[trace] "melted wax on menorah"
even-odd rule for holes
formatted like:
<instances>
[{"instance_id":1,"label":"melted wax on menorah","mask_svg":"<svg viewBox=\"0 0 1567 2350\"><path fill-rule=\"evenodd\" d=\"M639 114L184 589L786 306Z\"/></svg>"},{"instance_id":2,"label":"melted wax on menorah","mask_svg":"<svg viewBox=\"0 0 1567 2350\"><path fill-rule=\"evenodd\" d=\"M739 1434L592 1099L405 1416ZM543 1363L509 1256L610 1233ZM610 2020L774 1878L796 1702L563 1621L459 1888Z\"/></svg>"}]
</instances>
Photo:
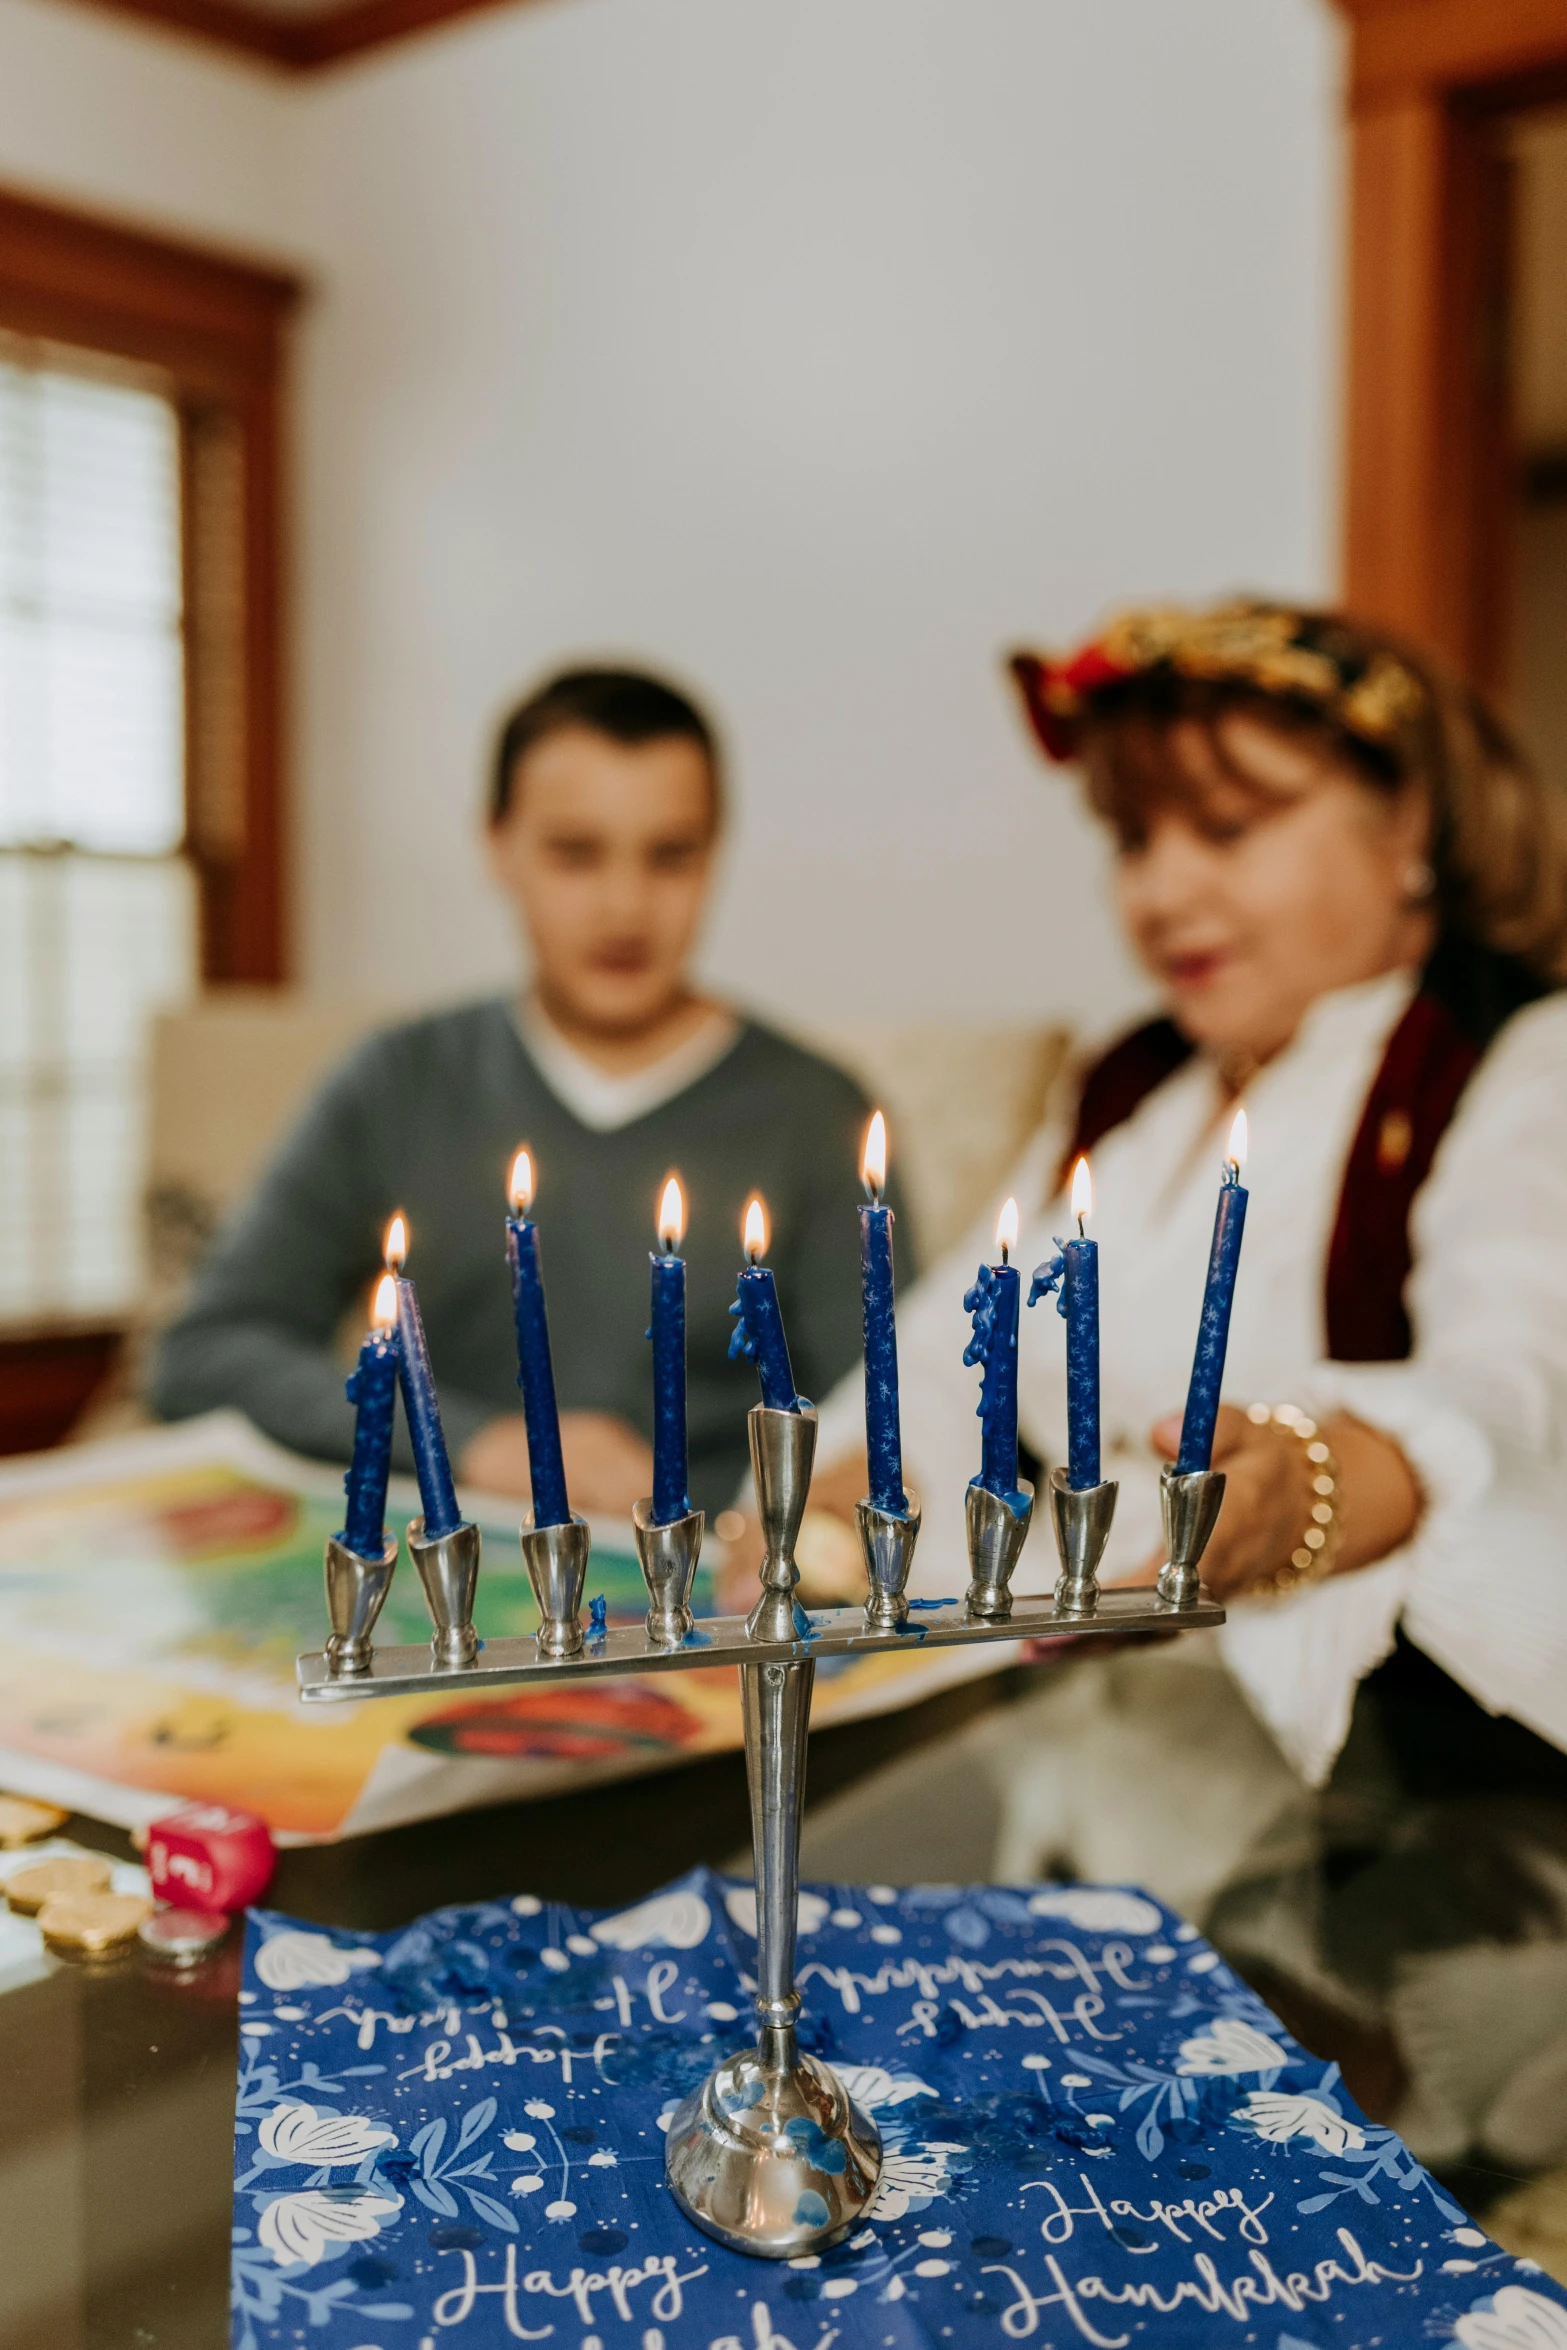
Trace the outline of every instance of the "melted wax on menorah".
<instances>
[{"instance_id":1,"label":"melted wax on menorah","mask_svg":"<svg viewBox=\"0 0 1567 2350\"><path fill-rule=\"evenodd\" d=\"M666 2185L695 2224L737 2251L780 2260L817 2252L847 2237L874 2196L882 2158L878 2132L827 2064L799 2049L794 1971L800 1833L815 1660L893 1648L1088 1638L1214 1626L1224 1619L1197 1579L1225 1483L1209 1462L1246 1201L1235 1138L1226 1164L1179 1463L1162 1480L1167 1562L1155 1588L1101 1590L1097 1579L1118 1489L1099 1475L1099 1249L1085 1234L1091 1203L1087 1161L1078 1162L1070 1207L1078 1231L1035 1273L1028 1304L1056 1291L1067 1326L1069 1462L1051 1473L1052 1518L1061 1571L1049 1596L1015 1595L1012 1580L1032 1522L1033 1488L1018 1473L1018 1208L1008 1200L997 1228L998 1263L983 1265L965 1299L974 1332L963 1360L980 1367L981 1465L965 1496L971 1580L962 1599L908 1597L921 1505L903 1481L891 1209L883 1201L887 1136L879 1112L866 1138L860 1207L868 1491L856 1514L867 1579L863 1603L808 1612L799 1604L795 1546L809 1495L818 1420L795 1382L760 1198L747 1204L730 1355L754 1362L763 1394L747 1422L763 1557L751 1612L695 1621L689 1604L705 1521L689 1504L686 1445L684 1199L676 1177L664 1186L650 1266L655 1491L632 1514L650 1606L639 1627L581 1618L591 1531L568 1503L529 1152L513 1161L506 1235L534 1497L519 1536L541 1622L536 1635L479 1641L473 1620L481 1538L455 1497L401 1215L388 1230L387 1268L349 1394L359 1411L344 1530L325 1547L330 1641L297 1665L302 1699L315 1703L581 1677L739 1667L759 1921L755 2044L725 2059L676 2112L666 2138ZM429 1646L375 1648L373 1630L398 1558L383 1523L395 1386L401 1385L424 1508L408 1535L433 1622Z\"/></svg>"}]
</instances>

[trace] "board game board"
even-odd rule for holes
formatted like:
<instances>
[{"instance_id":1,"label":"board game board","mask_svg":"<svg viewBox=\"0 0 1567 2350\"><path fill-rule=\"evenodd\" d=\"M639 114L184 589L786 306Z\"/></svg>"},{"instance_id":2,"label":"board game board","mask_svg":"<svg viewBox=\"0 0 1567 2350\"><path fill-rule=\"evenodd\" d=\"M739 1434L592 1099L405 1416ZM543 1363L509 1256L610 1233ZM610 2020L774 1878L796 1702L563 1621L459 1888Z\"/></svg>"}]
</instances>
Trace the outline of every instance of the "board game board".
<instances>
[{"instance_id":1,"label":"board game board","mask_svg":"<svg viewBox=\"0 0 1567 2350\"><path fill-rule=\"evenodd\" d=\"M213 1799L263 1816L280 1842L316 1842L464 1807L662 1767L678 1757L740 1744L738 1679L732 1670L465 1696L458 1682L448 1695L303 1710L295 1698L294 1657L323 1639L322 1546L342 1520L341 1472L282 1452L235 1414L217 1413L176 1427L43 1455L0 1469L0 1785L134 1828L185 1798ZM1013 1660L1012 1643L1000 1648L823 1661L813 1715L818 1726L912 1703L945 1685ZM537 1619L516 1539L517 1504L468 1496L486 1537L476 1617L480 1637L532 1631ZM647 1603L628 1525L596 1524L588 1591L605 1595L611 1624L639 1618ZM376 1636L389 1644L428 1636L422 1592L405 1552ZM394 1481L387 1521L401 1533L419 1506L412 1481ZM711 1580L704 1567L693 1604L711 1608Z\"/></svg>"}]
</instances>

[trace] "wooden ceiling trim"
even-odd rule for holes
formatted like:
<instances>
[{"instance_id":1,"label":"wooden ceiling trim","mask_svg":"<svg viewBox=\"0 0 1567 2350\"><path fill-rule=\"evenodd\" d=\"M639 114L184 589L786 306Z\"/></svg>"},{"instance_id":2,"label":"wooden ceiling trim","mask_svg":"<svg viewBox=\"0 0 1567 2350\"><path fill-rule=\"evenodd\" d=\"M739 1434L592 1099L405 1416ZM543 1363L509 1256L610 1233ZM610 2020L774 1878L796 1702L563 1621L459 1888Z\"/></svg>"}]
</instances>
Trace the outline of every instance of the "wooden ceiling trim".
<instances>
[{"instance_id":1,"label":"wooden ceiling trim","mask_svg":"<svg viewBox=\"0 0 1567 2350\"><path fill-rule=\"evenodd\" d=\"M222 47L292 73L324 68L477 11L522 4L522 0L351 0L312 14L277 16L244 5L244 0L92 0L92 4Z\"/></svg>"},{"instance_id":2,"label":"wooden ceiling trim","mask_svg":"<svg viewBox=\"0 0 1567 2350\"><path fill-rule=\"evenodd\" d=\"M1508 82L1557 68L1567 48L1567 0L1337 0L1352 26L1351 100L1356 105L1416 88L1447 91Z\"/></svg>"}]
</instances>

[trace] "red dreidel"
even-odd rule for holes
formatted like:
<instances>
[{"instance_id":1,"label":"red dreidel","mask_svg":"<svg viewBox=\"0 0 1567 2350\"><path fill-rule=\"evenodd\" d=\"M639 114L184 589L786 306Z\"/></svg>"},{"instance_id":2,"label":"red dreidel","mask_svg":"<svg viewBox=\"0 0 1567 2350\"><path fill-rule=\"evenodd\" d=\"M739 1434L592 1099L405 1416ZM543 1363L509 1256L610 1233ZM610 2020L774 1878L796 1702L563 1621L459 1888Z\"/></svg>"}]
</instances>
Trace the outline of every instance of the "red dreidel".
<instances>
[{"instance_id":1,"label":"red dreidel","mask_svg":"<svg viewBox=\"0 0 1567 2350\"><path fill-rule=\"evenodd\" d=\"M147 1831L146 1860L154 1892L161 1900L181 1906L234 1913L259 1898L270 1883L275 1867L275 1848L265 1823L253 1816L213 1804L191 1804L153 1823Z\"/></svg>"}]
</instances>

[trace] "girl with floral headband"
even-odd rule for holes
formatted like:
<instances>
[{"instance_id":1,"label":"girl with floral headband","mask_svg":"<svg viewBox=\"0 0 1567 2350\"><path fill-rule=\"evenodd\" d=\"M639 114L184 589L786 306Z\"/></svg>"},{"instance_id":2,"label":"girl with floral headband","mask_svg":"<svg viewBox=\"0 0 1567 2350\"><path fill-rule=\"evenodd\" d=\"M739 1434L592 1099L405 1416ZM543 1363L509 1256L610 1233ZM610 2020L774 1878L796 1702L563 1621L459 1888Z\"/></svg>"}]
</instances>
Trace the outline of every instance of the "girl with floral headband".
<instances>
[{"instance_id":1,"label":"girl with floral headband","mask_svg":"<svg viewBox=\"0 0 1567 2350\"><path fill-rule=\"evenodd\" d=\"M1249 1207L1215 1458L1229 1483L1203 1575L1231 1612L1221 1633L1065 1664L989 1737L1004 1818L994 1870L1139 1880L1195 1916L1328 2053L1359 2054L1361 2088L1434 2159L1475 2147L1515 2163L1567 2149L1567 2098L1531 2092L1540 2045L1567 2022L1567 1694L1567 994L1567 798L1534 774L1478 696L1382 631L1334 614L1255 602L1125 613L1071 660L1018 655L1011 664L1033 730L1052 759L1074 759L1115 844L1117 909L1164 1010L1093 1063L1009 1184L1024 1211L1021 1264L1052 1255L1076 1155L1091 1152L1102 1292L1104 1471L1121 1489L1103 1580L1148 1584L1159 1566L1158 1475L1177 1447L1223 1144L1238 1098L1250 1114ZM989 1220L899 1310L905 1458L926 1510L916 1572L928 1592L963 1588L962 1500L975 1449L962 1294L990 1239ZM1064 1352L1055 1315L1024 1315L1018 1363L1022 1435L1045 1466L1066 1457ZM1483 1943L1502 1972L1511 2051L1443 2067L1444 2004L1467 1999L1452 1953ZM816 1501L850 1505L864 1490L853 1381L823 1411ZM1537 2013L1540 1935L1560 1946L1551 1999Z\"/></svg>"}]
</instances>

